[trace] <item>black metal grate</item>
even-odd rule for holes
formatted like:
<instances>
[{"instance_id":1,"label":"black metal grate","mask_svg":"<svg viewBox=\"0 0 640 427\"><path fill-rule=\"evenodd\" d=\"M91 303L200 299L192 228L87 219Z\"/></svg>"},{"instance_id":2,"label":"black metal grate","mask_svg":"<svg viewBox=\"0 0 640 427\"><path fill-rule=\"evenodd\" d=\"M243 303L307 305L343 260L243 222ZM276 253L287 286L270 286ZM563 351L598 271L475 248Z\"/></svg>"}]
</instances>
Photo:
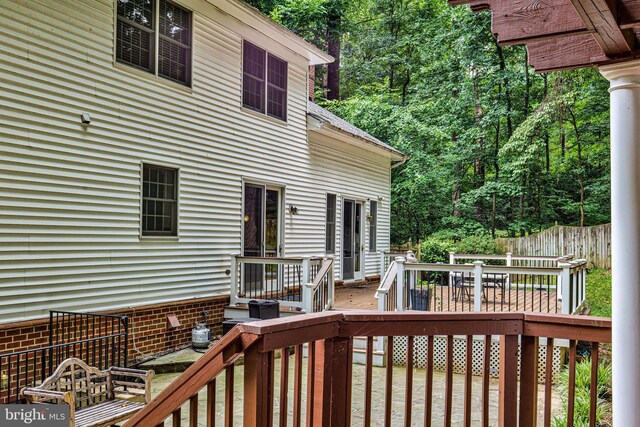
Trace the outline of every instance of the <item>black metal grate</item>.
<instances>
[{"instance_id":1,"label":"black metal grate","mask_svg":"<svg viewBox=\"0 0 640 427\"><path fill-rule=\"evenodd\" d=\"M143 222L142 231L144 235L177 235L177 180L178 172L174 169L148 165L143 165Z\"/></svg>"}]
</instances>

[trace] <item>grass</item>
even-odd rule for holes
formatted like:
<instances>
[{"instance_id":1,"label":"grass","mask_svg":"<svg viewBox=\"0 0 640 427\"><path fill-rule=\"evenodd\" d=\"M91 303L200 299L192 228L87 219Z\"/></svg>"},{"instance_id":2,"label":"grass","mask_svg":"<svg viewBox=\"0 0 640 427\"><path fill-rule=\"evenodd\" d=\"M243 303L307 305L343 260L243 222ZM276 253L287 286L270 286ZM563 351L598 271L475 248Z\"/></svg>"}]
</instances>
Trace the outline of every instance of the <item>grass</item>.
<instances>
[{"instance_id":1,"label":"grass","mask_svg":"<svg viewBox=\"0 0 640 427\"><path fill-rule=\"evenodd\" d=\"M591 359L586 359L576 364L575 387L575 396L574 425L578 427L587 427L589 423L590 395L591 377ZM611 426L611 380L612 376L611 365L607 363L600 363L598 367L597 396L598 401L596 407L596 418L598 426ZM565 427L567 423L566 419L569 375L568 368L561 372L558 385L562 402L563 415L555 417L553 424L556 427Z\"/></svg>"},{"instance_id":2,"label":"grass","mask_svg":"<svg viewBox=\"0 0 640 427\"><path fill-rule=\"evenodd\" d=\"M608 270L598 269L590 270L587 276L586 291L586 304L591 310L590 314L594 316L607 317L611 317L611 272Z\"/></svg>"}]
</instances>

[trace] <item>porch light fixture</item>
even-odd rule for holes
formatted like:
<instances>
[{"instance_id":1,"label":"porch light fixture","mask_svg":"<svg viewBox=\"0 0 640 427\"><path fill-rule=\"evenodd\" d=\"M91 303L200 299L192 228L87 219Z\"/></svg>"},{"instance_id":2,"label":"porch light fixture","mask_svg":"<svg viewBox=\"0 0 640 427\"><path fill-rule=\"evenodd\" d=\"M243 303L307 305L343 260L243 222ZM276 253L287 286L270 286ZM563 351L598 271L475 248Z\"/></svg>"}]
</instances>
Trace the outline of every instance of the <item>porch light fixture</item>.
<instances>
[{"instance_id":1,"label":"porch light fixture","mask_svg":"<svg viewBox=\"0 0 640 427\"><path fill-rule=\"evenodd\" d=\"M89 113L82 113L81 116L81 121L82 123L87 125L91 123L91 118Z\"/></svg>"},{"instance_id":2,"label":"porch light fixture","mask_svg":"<svg viewBox=\"0 0 640 427\"><path fill-rule=\"evenodd\" d=\"M288 210L288 212L292 215L297 215L298 213L298 209L297 207L293 205L289 205Z\"/></svg>"}]
</instances>

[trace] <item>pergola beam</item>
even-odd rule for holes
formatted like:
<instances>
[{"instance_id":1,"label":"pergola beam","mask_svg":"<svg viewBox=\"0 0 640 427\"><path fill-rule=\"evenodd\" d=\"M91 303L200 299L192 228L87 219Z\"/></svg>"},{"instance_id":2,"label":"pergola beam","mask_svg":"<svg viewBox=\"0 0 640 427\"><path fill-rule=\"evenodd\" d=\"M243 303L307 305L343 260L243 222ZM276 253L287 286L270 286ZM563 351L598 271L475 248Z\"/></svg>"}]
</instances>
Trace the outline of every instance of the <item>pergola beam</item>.
<instances>
[{"instance_id":1,"label":"pergola beam","mask_svg":"<svg viewBox=\"0 0 640 427\"><path fill-rule=\"evenodd\" d=\"M530 65L534 67L537 72L544 72L587 67L595 63L603 63L608 61L609 59L602 51L599 45L591 35L577 35L558 39L535 42L527 44Z\"/></svg>"},{"instance_id":2,"label":"pergola beam","mask_svg":"<svg viewBox=\"0 0 640 427\"><path fill-rule=\"evenodd\" d=\"M617 17L617 0L570 0L584 23L589 30L594 30L593 36L604 53L608 56L615 57L621 55L628 54L634 50L634 36L632 30L623 30L618 26Z\"/></svg>"}]
</instances>

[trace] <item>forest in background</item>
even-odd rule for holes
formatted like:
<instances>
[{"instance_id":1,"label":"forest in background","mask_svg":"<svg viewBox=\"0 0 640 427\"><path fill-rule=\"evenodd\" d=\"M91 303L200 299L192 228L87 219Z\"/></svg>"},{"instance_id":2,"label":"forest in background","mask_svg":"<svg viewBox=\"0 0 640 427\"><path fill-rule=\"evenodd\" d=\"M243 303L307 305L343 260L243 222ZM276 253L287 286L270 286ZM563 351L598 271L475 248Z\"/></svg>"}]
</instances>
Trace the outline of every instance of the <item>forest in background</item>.
<instances>
[{"instance_id":1,"label":"forest in background","mask_svg":"<svg viewBox=\"0 0 640 427\"><path fill-rule=\"evenodd\" d=\"M249 0L253 6L337 58L336 63L316 69L316 102L410 156L408 162L392 171L392 243L414 242L429 237L457 240L472 236L522 236L556 224L586 226L610 222L609 99L608 82L594 69L537 74L527 64L527 52L523 46L499 46L491 34L490 13L472 13L468 7L451 7L443 0Z\"/></svg>"}]
</instances>

